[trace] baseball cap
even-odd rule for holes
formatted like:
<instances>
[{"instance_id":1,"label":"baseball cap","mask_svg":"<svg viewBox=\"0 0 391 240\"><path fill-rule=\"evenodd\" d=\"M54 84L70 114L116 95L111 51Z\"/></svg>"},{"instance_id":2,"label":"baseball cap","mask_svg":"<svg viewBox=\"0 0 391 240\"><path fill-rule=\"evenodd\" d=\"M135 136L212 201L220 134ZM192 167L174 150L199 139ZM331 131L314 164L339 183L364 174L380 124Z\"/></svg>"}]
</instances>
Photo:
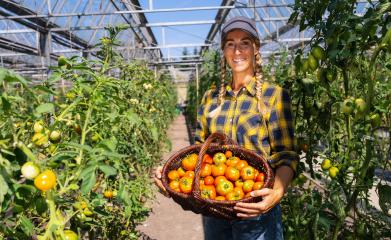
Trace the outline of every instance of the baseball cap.
<instances>
[{"instance_id":1,"label":"baseball cap","mask_svg":"<svg viewBox=\"0 0 391 240\"><path fill-rule=\"evenodd\" d=\"M221 36L221 40L224 40L228 32L229 32L235 29L239 29L245 31L257 39L260 39L259 36L256 25L255 21L249 18L241 16L236 17L232 18L223 25L222 30Z\"/></svg>"}]
</instances>

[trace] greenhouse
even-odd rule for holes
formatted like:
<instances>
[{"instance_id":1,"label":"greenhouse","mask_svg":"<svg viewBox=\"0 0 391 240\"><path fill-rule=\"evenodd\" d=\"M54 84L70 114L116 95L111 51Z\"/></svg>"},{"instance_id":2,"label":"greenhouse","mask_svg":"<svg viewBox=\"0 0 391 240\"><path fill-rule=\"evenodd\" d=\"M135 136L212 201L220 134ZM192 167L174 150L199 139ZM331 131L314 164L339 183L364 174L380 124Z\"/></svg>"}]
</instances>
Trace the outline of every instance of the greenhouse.
<instances>
[{"instance_id":1,"label":"greenhouse","mask_svg":"<svg viewBox=\"0 0 391 240\"><path fill-rule=\"evenodd\" d=\"M391 2L363 0L294 1L290 0L192 0L174 1L152 0L0 0L0 239L68 240L83 239L206 239L334 239L391 239Z\"/></svg>"}]
</instances>

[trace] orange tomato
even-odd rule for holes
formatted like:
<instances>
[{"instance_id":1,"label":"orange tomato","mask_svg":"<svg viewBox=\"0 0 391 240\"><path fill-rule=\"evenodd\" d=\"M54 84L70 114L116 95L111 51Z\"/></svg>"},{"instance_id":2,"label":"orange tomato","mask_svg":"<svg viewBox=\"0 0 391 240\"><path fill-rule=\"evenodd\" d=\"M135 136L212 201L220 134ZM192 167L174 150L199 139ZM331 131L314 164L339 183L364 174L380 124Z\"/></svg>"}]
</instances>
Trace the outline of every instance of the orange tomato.
<instances>
[{"instance_id":1,"label":"orange tomato","mask_svg":"<svg viewBox=\"0 0 391 240\"><path fill-rule=\"evenodd\" d=\"M219 176L217 177L216 177L214 181L214 185L217 186L219 182L220 183L222 181L227 181L226 177L224 176Z\"/></svg>"},{"instance_id":2,"label":"orange tomato","mask_svg":"<svg viewBox=\"0 0 391 240\"><path fill-rule=\"evenodd\" d=\"M227 159L224 153L219 152L215 154L214 154L213 158L213 162L217 165L219 165L225 163Z\"/></svg>"},{"instance_id":3,"label":"orange tomato","mask_svg":"<svg viewBox=\"0 0 391 240\"><path fill-rule=\"evenodd\" d=\"M195 175L194 171L186 171L184 177L188 177L194 179Z\"/></svg>"},{"instance_id":4,"label":"orange tomato","mask_svg":"<svg viewBox=\"0 0 391 240\"><path fill-rule=\"evenodd\" d=\"M250 180L245 180L243 184L243 191L246 193L251 192L253 188L254 182L255 181L248 179Z\"/></svg>"},{"instance_id":5,"label":"orange tomato","mask_svg":"<svg viewBox=\"0 0 391 240\"><path fill-rule=\"evenodd\" d=\"M215 181L213 177L212 176L208 176L204 178L204 184L207 185L214 185L214 181Z\"/></svg>"},{"instance_id":6,"label":"orange tomato","mask_svg":"<svg viewBox=\"0 0 391 240\"><path fill-rule=\"evenodd\" d=\"M201 177L205 177L211 175L212 171L212 167L211 165L206 163L202 163L201 168L200 175Z\"/></svg>"},{"instance_id":7,"label":"orange tomato","mask_svg":"<svg viewBox=\"0 0 391 240\"><path fill-rule=\"evenodd\" d=\"M265 174L263 172L259 172L259 173L255 179L256 182L264 182Z\"/></svg>"},{"instance_id":8,"label":"orange tomato","mask_svg":"<svg viewBox=\"0 0 391 240\"><path fill-rule=\"evenodd\" d=\"M255 174L255 169L251 166L247 166L243 168L242 168L240 172L240 175L243 180L254 180Z\"/></svg>"},{"instance_id":9,"label":"orange tomato","mask_svg":"<svg viewBox=\"0 0 391 240\"><path fill-rule=\"evenodd\" d=\"M244 183L242 179L237 179L239 180L235 181L235 187L239 187L242 188L243 187L243 183Z\"/></svg>"},{"instance_id":10,"label":"orange tomato","mask_svg":"<svg viewBox=\"0 0 391 240\"><path fill-rule=\"evenodd\" d=\"M233 166L229 166L229 168L228 166L225 172L225 177L229 180L234 182L235 181L239 179L240 175L240 171L234 167Z\"/></svg>"},{"instance_id":11,"label":"orange tomato","mask_svg":"<svg viewBox=\"0 0 391 240\"><path fill-rule=\"evenodd\" d=\"M220 195L225 196L229 193L233 191L234 188L232 182L231 182L227 180L223 181L220 181L216 187L216 192Z\"/></svg>"},{"instance_id":12,"label":"orange tomato","mask_svg":"<svg viewBox=\"0 0 391 240\"><path fill-rule=\"evenodd\" d=\"M34 184L36 187L37 188L42 191L46 191L53 188L56 184L56 174L51 170L45 170L37 176L34 180Z\"/></svg>"},{"instance_id":13,"label":"orange tomato","mask_svg":"<svg viewBox=\"0 0 391 240\"><path fill-rule=\"evenodd\" d=\"M186 170L190 171L194 171L198 157L198 155L194 153L192 154L191 154L185 157L182 161L182 167Z\"/></svg>"},{"instance_id":14,"label":"orange tomato","mask_svg":"<svg viewBox=\"0 0 391 240\"><path fill-rule=\"evenodd\" d=\"M178 180L174 180L169 183L169 187L172 189L176 189L179 188L179 181Z\"/></svg>"},{"instance_id":15,"label":"orange tomato","mask_svg":"<svg viewBox=\"0 0 391 240\"><path fill-rule=\"evenodd\" d=\"M201 186L205 185L204 179L202 179L204 178L200 179L199 185Z\"/></svg>"},{"instance_id":16,"label":"orange tomato","mask_svg":"<svg viewBox=\"0 0 391 240\"><path fill-rule=\"evenodd\" d=\"M239 200L243 198L244 197L244 193L242 189L237 187L235 187L232 192L230 192L226 195L226 199L232 201Z\"/></svg>"},{"instance_id":17,"label":"orange tomato","mask_svg":"<svg viewBox=\"0 0 391 240\"><path fill-rule=\"evenodd\" d=\"M259 172L256 168L254 171L254 179L256 179L257 175L258 177Z\"/></svg>"},{"instance_id":18,"label":"orange tomato","mask_svg":"<svg viewBox=\"0 0 391 240\"><path fill-rule=\"evenodd\" d=\"M237 157L231 157L226 161L226 165L231 166L236 166L236 165L239 161L240 159Z\"/></svg>"},{"instance_id":19,"label":"orange tomato","mask_svg":"<svg viewBox=\"0 0 391 240\"><path fill-rule=\"evenodd\" d=\"M240 170L245 167L249 165L248 164L247 161L243 160L239 160L235 166L236 168Z\"/></svg>"},{"instance_id":20,"label":"orange tomato","mask_svg":"<svg viewBox=\"0 0 391 240\"><path fill-rule=\"evenodd\" d=\"M214 200L224 201L227 199L223 196L217 196Z\"/></svg>"},{"instance_id":21,"label":"orange tomato","mask_svg":"<svg viewBox=\"0 0 391 240\"><path fill-rule=\"evenodd\" d=\"M203 162L205 163L212 164L213 163L213 159L209 154L205 154L203 157Z\"/></svg>"},{"instance_id":22,"label":"orange tomato","mask_svg":"<svg viewBox=\"0 0 391 240\"><path fill-rule=\"evenodd\" d=\"M201 196L202 198L211 199L212 199L212 200L216 198L216 190L214 186L212 185L205 185L201 187L200 186Z\"/></svg>"},{"instance_id":23,"label":"orange tomato","mask_svg":"<svg viewBox=\"0 0 391 240\"><path fill-rule=\"evenodd\" d=\"M181 191L181 192L186 193L190 193L192 190L193 179L189 177L183 176L185 177L182 177L179 181L179 187Z\"/></svg>"},{"instance_id":24,"label":"orange tomato","mask_svg":"<svg viewBox=\"0 0 391 240\"><path fill-rule=\"evenodd\" d=\"M223 176L225 173L225 171L227 167L224 163L222 163L218 165L212 165L212 176L216 177L219 176Z\"/></svg>"},{"instance_id":25,"label":"orange tomato","mask_svg":"<svg viewBox=\"0 0 391 240\"><path fill-rule=\"evenodd\" d=\"M253 190L257 190L262 189L263 185L264 187L264 182L255 182L253 186Z\"/></svg>"},{"instance_id":26,"label":"orange tomato","mask_svg":"<svg viewBox=\"0 0 391 240\"><path fill-rule=\"evenodd\" d=\"M228 160L231 156L232 158L232 151L229 150L225 152L225 155Z\"/></svg>"},{"instance_id":27,"label":"orange tomato","mask_svg":"<svg viewBox=\"0 0 391 240\"><path fill-rule=\"evenodd\" d=\"M184 176L186 171L181 167L180 166L177 170L178 173L180 178Z\"/></svg>"},{"instance_id":28,"label":"orange tomato","mask_svg":"<svg viewBox=\"0 0 391 240\"><path fill-rule=\"evenodd\" d=\"M170 172L169 170L168 177L170 180L178 180L180 177L178 172L176 171L178 170L171 170Z\"/></svg>"}]
</instances>

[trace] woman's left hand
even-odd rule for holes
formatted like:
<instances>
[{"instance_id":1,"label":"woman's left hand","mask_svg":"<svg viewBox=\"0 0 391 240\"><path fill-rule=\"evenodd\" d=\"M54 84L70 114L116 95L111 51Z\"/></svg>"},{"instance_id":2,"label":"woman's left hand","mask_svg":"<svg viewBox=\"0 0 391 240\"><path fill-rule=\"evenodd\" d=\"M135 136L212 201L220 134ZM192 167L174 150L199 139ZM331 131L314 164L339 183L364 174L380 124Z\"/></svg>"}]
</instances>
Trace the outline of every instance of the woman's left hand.
<instances>
[{"instance_id":1,"label":"woman's left hand","mask_svg":"<svg viewBox=\"0 0 391 240\"><path fill-rule=\"evenodd\" d=\"M250 196L262 196L263 200L259 202L255 203L246 203L240 202L236 204L234 208L237 212L237 216L241 218L251 218L259 216L259 215L267 212L280 202L284 194L284 190L282 189L275 189L266 188L258 190L252 192Z\"/></svg>"}]
</instances>

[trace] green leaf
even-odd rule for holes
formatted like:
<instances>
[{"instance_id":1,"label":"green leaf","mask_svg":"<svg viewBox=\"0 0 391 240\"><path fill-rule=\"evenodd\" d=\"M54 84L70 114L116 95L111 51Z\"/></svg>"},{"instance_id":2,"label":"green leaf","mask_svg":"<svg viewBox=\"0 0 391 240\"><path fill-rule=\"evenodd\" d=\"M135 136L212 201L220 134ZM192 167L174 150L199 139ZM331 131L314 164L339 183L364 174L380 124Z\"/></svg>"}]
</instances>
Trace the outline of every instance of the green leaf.
<instances>
[{"instance_id":1,"label":"green leaf","mask_svg":"<svg viewBox=\"0 0 391 240\"><path fill-rule=\"evenodd\" d=\"M43 104L42 104L36 108L36 112L40 114L50 112L54 112L54 105L51 103L45 103Z\"/></svg>"},{"instance_id":2,"label":"green leaf","mask_svg":"<svg viewBox=\"0 0 391 240\"><path fill-rule=\"evenodd\" d=\"M154 125L151 129L152 140L153 139L156 143L158 140L159 135L158 137L158 131L156 127Z\"/></svg>"},{"instance_id":3,"label":"green leaf","mask_svg":"<svg viewBox=\"0 0 391 240\"><path fill-rule=\"evenodd\" d=\"M102 172L104 172L107 177L110 176L116 175L117 174L117 170L113 167L106 165L100 165L99 168Z\"/></svg>"},{"instance_id":4,"label":"green leaf","mask_svg":"<svg viewBox=\"0 0 391 240\"><path fill-rule=\"evenodd\" d=\"M81 187L81 191L83 195L87 195L91 190L95 184L96 182L96 175L95 171L92 171L88 173L90 174L86 174L86 175L83 179L83 181Z\"/></svg>"},{"instance_id":5,"label":"green leaf","mask_svg":"<svg viewBox=\"0 0 391 240\"><path fill-rule=\"evenodd\" d=\"M2 96L1 98L4 112L9 112L10 108L11 110L11 105L9 101L8 101L6 97Z\"/></svg>"},{"instance_id":6,"label":"green leaf","mask_svg":"<svg viewBox=\"0 0 391 240\"><path fill-rule=\"evenodd\" d=\"M387 215L387 216L391 216L391 210L390 212L391 206L391 186L385 185L381 185L380 182L378 186L377 186L379 194L379 203L381 210L382 208L383 213Z\"/></svg>"},{"instance_id":7,"label":"green leaf","mask_svg":"<svg viewBox=\"0 0 391 240\"><path fill-rule=\"evenodd\" d=\"M23 232L27 235L30 236L34 233L34 226L30 220L26 217L22 215L21 217L20 215L20 221Z\"/></svg>"},{"instance_id":8,"label":"green leaf","mask_svg":"<svg viewBox=\"0 0 391 240\"><path fill-rule=\"evenodd\" d=\"M9 189L9 187L3 176L4 175L0 175L0 207L2 203L3 203L5 195L6 195Z\"/></svg>"}]
</instances>

